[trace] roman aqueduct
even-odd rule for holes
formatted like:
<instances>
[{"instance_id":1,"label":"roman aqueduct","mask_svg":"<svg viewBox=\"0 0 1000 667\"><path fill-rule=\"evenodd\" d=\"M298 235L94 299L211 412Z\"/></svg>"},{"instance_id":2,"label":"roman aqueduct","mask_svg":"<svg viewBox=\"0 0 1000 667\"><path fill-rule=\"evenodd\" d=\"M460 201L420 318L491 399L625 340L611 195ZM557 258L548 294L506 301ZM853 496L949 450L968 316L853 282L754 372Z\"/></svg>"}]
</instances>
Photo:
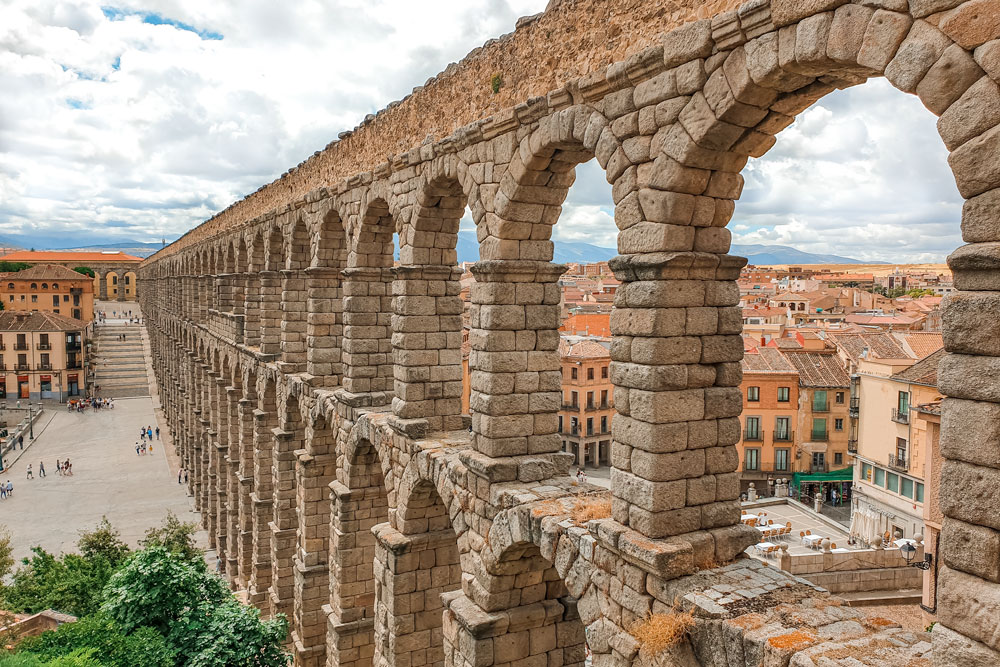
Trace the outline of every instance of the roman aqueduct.
<instances>
[{"instance_id":1,"label":"roman aqueduct","mask_svg":"<svg viewBox=\"0 0 1000 667\"><path fill-rule=\"evenodd\" d=\"M736 279L744 260L730 255L730 222L748 158L763 155L797 114L828 93L881 75L934 112L965 207L961 227L966 244L949 257L958 291L945 308L946 360L941 364L944 527L937 562L940 585L932 654L892 630L865 629L856 641L883 641L884 664L1000 665L1000 426L1000 9L994 0L766 0L671 3L633 0L553 0L545 13L519 21L516 31L484 45L301 164L149 258L139 271L161 399L206 527L231 579L264 614L287 613L297 665L581 666L588 646L598 667L656 660L718 665L839 665L831 622L853 618L803 582L737 557L758 535L739 521L737 457L741 336ZM577 510L602 506L601 490L573 485L557 431L561 379L558 356L559 292L550 236L578 164L596 157L612 186L618 239L611 375L615 385L610 516L579 517ZM460 219L467 206L476 222L481 258L473 269L470 344L471 416L462 414L462 316L455 248ZM644 617L676 613L680 605L697 609L698 625L668 659L647 655L627 630ZM736 595L717 585L734 577L750 582ZM398 233L400 260L394 267L393 233ZM773 615L792 605L804 613Z\"/></svg>"}]
</instances>

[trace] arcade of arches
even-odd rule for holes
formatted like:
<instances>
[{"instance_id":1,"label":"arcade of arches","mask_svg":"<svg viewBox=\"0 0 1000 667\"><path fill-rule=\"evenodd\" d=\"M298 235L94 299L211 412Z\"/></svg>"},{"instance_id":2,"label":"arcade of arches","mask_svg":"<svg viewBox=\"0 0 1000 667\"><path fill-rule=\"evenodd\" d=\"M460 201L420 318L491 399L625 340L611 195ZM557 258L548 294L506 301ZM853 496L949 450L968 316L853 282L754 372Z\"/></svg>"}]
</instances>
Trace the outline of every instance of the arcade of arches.
<instances>
[{"instance_id":1,"label":"arcade of arches","mask_svg":"<svg viewBox=\"0 0 1000 667\"><path fill-rule=\"evenodd\" d=\"M880 651L879 664L909 664L928 649L911 636L862 624L802 581L740 557L760 534L740 524L736 443L739 437L741 324L736 278L745 260L730 255L730 221L748 157L763 155L799 113L825 94L881 75L935 112L964 206L962 247L949 258L957 289L944 308L946 357L941 366L944 524L940 552L932 555L938 591L932 662L943 665L1000 664L1000 515L993 500L1000 481L1000 271L1000 35L995 6L984 0L751 1L738 7L720 6L712 17L659 15L658 36L634 40L622 59L484 118L384 160L371 157L378 136L410 136L402 110L442 103L441 90L459 90L510 44L565 23L597 26L595 4L560 2L479 51L298 168L146 260L139 271L160 396L199 509L232 583L268 614L287 613L297 665L579 665L588 647L599 667L651 660L627 631L638 620L685 605L696 611L697 625L674 657L678 665L832 664L845 637ZM612 184L620 255L610 263L622 285L615 299L611 374L615 386L610 517L574 520L574 506L603 501L602 491L572 484L556 430L560 396L558 277L550 236L577 165L595 156ZM481 241L469 314L471 415L462 415L462 316L455 248L460 216L468 205ZM738 595L705 590L743 576ZM545 43L555 63L566 66L566 49ZM399 234L400 262L393 264L393 233ZM759 622L733 620L753 609ZM645 11L622 0L620 13Z\"/></svg>"}]
</instances>

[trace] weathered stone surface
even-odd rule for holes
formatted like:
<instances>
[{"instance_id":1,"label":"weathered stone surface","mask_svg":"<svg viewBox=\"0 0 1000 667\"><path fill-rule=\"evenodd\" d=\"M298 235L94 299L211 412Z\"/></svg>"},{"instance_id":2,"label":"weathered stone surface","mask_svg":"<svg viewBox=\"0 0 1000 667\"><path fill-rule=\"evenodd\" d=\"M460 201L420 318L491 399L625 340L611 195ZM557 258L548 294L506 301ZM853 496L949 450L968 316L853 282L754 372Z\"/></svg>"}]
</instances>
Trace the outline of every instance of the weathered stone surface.
<instances>
[{"instance_id":1,"label":"weathered stone surface","mask_svg":"<svg viewBox=\"0 0 1000 667\"><path fill-rule=\"evenodd\" d=\"M989 130L960 146L949 155L949 162L955 175L960 194L967 199L996 188L1000 187L1000 161L994 159L1000 149L1000 126L996 126Z\"/></svg>"},{"instance_id":2,"label":"weathered stone surface","mask_svg":"<svg viewBox=\"0 0 1000 667\"><path fill-rule=\"evenodd\" d=\"M941 474L941 484L943 489L952 488L964 490L961 495L944 493L941 496L941 508L947 517L956 518L968 523L1000 530L1000 519L991 508L992 500L1000 482L1000 470L974 465L959 461L945 460Z\"/></svg>"},{"instance_id":3,"label":"weathered stone surface","mask_svg":"<svg viewBox=\"0 0 1000 667\"><path fill-rule=\"evenodd\" d=\"M1000 585L984 582L976 577L945 567L939 571L938 605L938 617L942 623L949 627L961 628L964 635L982 643L995 650L1000 649L1000 630L994 620L1000 616Z\"/></svg>"},{"instance_id":4,"label":"weathered stone surface","mask_svg":"<svg viewBox=\"0 0 1000 667\"><path fill-rule=\"evenodd\" d=\"M1000 404L960 399L948 397L944 400L942 409L940 443L942 455L950 459L965 461L972 464L1000 469Z\"/></svg>"},{"instance_id":5,"label":"weathered stone surface","mask_svg":"<svg viewBox=\"0 0 1000 667\"><path fill-rule=\"evenodd\" d=\"M1000 292L953 292L943 302L944 342L948 352L977 355L987 355L1000 358L1000 318L996 317L1000 303ZM989 271L982 271L987 276L986 281L995 280ZM975 276L967 279L976 282Z\"/></svg>"},{"instance_id":6,"label":"weathered stone surface","mask_svg":"<svg viewBox=\"0 0 1000 667\"><path fill-rule=\"evenodd\" d=\"M971 50L989 41L1000 38L1000 2L996 0L970 0L947 12L942 16L938 25L942 31L963 48Z\"/></svg>"},{"instance_id":7,"label":"weathered stone surface","mask_svg":"<svg viewBox=\"0 0 1000 667\"><path fill-rule=\"evenodd\" d=\"M949 567L1000 584L1000 532L986 527L969 524L949 517L943 524L940 540L940 554L945 564Z\"/></svg>"},{"instance_id":8,"label":"weathered stone surface","mask_svg":"<svg viewBox=\"0 0 1000 667\"><path fill-rule=\"evenodd\" d=\"M771 11L772 21L776 27L786 26L818 13L835 9L840 6L846 4L847 0L809 0L797 2L793 0L771 0Z\"/></svg>"},{"instance_id":9,"label":"weathered stone surface","mask_svg":"<svg viewBox=\"0 0 1000 667\"><path fill-rule=\"evenodd\" d=\"M1000 86L987 76L982 76L979 80L972 84L958 100L949 106L939 119L937 125L939 133L949 150L954 150L967 141L997 125L1000 124Z\"/></svg>"},{"instance_id":10,"label":"weathered stone surface","mask_svg":"<svg viewBox=\"0 0 1000 667\"><path fill-rule=\"evenodd\" d=\"M1000 652L996 651L982 643L969 638L950 629L942 622L935 625L932 633L933 639L934 660L935 664L944 667L991 667L1000 663Z\"/></svg>"},{"instance_id":11,"label":"weathered stone surface","mask_svg":"<svg viewBox=\"0 0 1000 667\"><path fill-rule=\"evenodd\" d=\"M1000 387L995 382L995 378L1000 376L1000 358L959 354L947 354L939 364L938 375L938 385L943 394L951 397L985 401L993 403L1000 403Z\"/></svg>"},{"instance_id":12,"label":"weathered stone surface","mask_svg":"<svg viewBox=\"0 0 1000 667\"><path fill-rule=\"evenodd\" d=\"M916 88L916 92L926 107L939 116L954 102L960 98L973 83L983 76L983 71L975 62L968 52L955 43L946 49L939 60L932 66Z\"/></svg>"},{"instance_id":13,"label":"weathered stone surface","mask_svg":"<svg viewBox=\"0 0 1000 667\"><path fill-rule=\"evenodd\" d=\"M1000 241L1000 187L983 193L966 201L963 207L962 222L962 229L963 239L970 243L979 243Z\"/></svg>"},{"instance_id":14,"label":"weathered stone surface","mask_svg":"<svg viewBox=\"0 0 1000 667\"><path fill-rule=\"evenodd\" d=\"M907 14L879 9L874 14L865 31L857 57L857 63L878 72L884 71L908 33L913 20Z\"/></svg>"},{"instance_id":15,"label":"weathered stone surface","mask_svg":"<svg viewBox=\"0 0 1000 667\"><path fill-rule=\"evenodd\" d=\"M918 85L928 71L938 60L951 43L950 39L936 28L925 21L917 20L912 23L910 30L891 61L885 68L886 78L898 88L907 92L915 92Z\"/></svg>"}]
</instances>

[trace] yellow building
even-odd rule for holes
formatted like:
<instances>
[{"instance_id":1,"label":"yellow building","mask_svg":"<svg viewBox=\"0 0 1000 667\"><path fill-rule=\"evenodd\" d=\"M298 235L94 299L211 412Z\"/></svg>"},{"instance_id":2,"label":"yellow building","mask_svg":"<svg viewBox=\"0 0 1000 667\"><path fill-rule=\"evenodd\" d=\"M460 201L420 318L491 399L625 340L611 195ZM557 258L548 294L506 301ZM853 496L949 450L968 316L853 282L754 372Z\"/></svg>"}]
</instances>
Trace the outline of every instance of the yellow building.
<instances>
[{"instance_id":1,"label":"yellow building","mask_svg":"<svg viewBox=\"0 0 1000 667\"><path fill-rule=\"evenodd\" d=\"M93 321L94 315L94 282L90 277L59 265L43 264L29 267L20 271L0 274L0 300L5 311L47 311L87 322Z\"/></svg>"},{"instance_id":2,"label":"yellow building","mask_svg":"<svg viewBox=\"0 0 1000 667\"><path fill-rule=\"evenodd\" d=\"M937 436L938 425L933 417L913 408L917 406L936 403L942 398L936 387L936 369L944 351L940 350L918 361L911 358L861 358L858 364L860 411L859 418L857 464L855 470L854 499L856 509L864 503L876 510L882 521L882 532L909 537L925 533L924 518L926 460Z\"/></svg>"},{"instance_id":3,"label":"yellow building","mask_svg":"<svg viewBox=\"0 0 1000 667\"><path fill-rule=\"evenodd\" d=\"M86 367L85 360L87 324L79 320L48 312L9 312L0 312L0 399L15 400L65 399L74 396L86 395Z\"/></svg>"},{"instance_id":4,"label":"yellow building","mask_svg":"<svg viewBox=\"0 0 1000 667\"><path fill-rule=\"evenodd\" d=\"M824 352L790 351L785 355L797 370L800 388L797 431L802 454L796 467L796 472L809 473L823 473L843 469L852 464L848 449L850 380L834 350Z\"/></svg>"},{"instance_id":5,"label":"yellow building","mask_svg":"<svg viewBox=\"0 0 1000 667\"><path fill-rule=\"evenodd\" d=\"M559 415L559 429L563 450L575 454L575 465L596 467L610 465L611 449L611 423L614 412L613 385L610 376L610 340L565 336L561 338L559 349L562 369L562 405Z\"/></svg>"}]
</instances>

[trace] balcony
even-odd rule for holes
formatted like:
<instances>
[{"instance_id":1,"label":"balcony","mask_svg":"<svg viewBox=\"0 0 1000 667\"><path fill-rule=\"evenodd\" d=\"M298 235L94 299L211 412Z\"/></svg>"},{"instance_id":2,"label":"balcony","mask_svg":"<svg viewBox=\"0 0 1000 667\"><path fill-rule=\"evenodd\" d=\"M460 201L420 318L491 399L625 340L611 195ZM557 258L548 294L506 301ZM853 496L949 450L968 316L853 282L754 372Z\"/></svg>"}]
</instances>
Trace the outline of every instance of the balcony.
<instances>
[{"instance_id":1,"label":"balcony","mask_svg":"<svg viewBox=\"0 0 1000 667\"><path fill-rule=\"evenodd\" d=\"M891 416L892 421L902 424L909 424L909 410L908 408L905 410L893 409Z\"/></svg>"},{"instance_id":2,"label":"balcony","mask_svg":"<svg viewBox=\"0 0 1000 667\"><path fill-rule=\"evenodd\" d=\"M26 363L22 364L23 363L19 363L15 365L15 370L20 371L26 371L30 370L30 366Z\"/></svg>"},{"instance_id":3,"label":"balcony","mask_svg":"<svg viewBox=\"0 0 1000 667\"><path fill-rule=\"evenodd\" d=\"M49 343L43 343L41 342L37 344L36 348L43 351L47 350L51 350L51 344Z\"/></svg>"},{"instance_id":4,"label":"balcony","mask_svg":"<svg viewBox=\"0 0 1000 667\"><path fill-rule=\"evenodd\" d=\"M563 403L560 409L564 411L573 411L575 412L580 410L580 404L569 404Z\"/></svg>"},{"instance_id":5,"label":"balcony","mask_svg":"<svg viewBox=\"0 0 1000 667\"><path fill-rule=\"evenodd\" d=\"M14 344L13 349L17 351L26 351L29 349L27 343L21 343L19 342Z\"/></svg>"},{"instance_id":6,"label":"balcony","mask_svg":"<svg viewBox=\"0 0 1000 667\"><path fill-rule=\"evenodd\" d=\"M776 442L794 442L794 432L792 432L787 430L783 431L779 430L774 433L773 440Z\"/></svg>"},{"instance_id":7,"label":"balcony","mask_svg":"<svg viewBox=\"0 0 1000 667\"><path fill-rule=\"evenodd\" d=\"M890 454L888 457L888 467L904 472L908 471L908 458L904 455L902 456Z\"/></svg>"},{"instance_id":8,"label":"balcony","mask_svg":"<svg viewBox=\"0 0 1000 667\"><path fill-rule=\"evenodd\" d=\"M52 364L50 363L39 363L38 368L38 370L44 370L51 371L52 369Z\"/></svg>"},{"instance_id":9,"label":"balcony","mask_svg":"<svg viewBox=\"0 0 1000 667\"><path fill-rule=\"evenodd\" d=\"M859 417L860 401L859 397L853 397L850 399L849 410L849 417L856 419Z\"/></svg>"},{"instance_id":10,"label":"balcony","mask_svg":"<svg viewBox=\"0 0 1000 667\"><path fill-rule=\"evenodd\" d=\"M81 345L78 341L73 343L66 343L66 352L70 353L73 352L77 352L81 351Z\"/></svg>"},{"instance_id":11,"label":"balcony","mask_svg":"<svg viewBox=\"0 0 1000 667\"><path fill-rule=\"evenodd\" d=\"M764 439L764 431L760 430L745 430L743 440L750 442L762 442Z\"/></svg>"},{"instance_id":12,"label":"balcony","mask_svg":"<svg viewBox=\"0 0 1000 667\"><path fill-rule=\"evenodd\" d=\"M810 441L827 442L829 435L828 431L812 431L810 434Z\"/></svg>"},{"instance_id":13,"label":"balcony","mask_svg":"<svg viewBox=\"0 0 1000 667\"><path fill-rule=\"evenodd\" d=\"M828 402L818 403L813 402L812 407L812 412L817 413L825 413L830 411L829 404Z\"/></svg>"},{"instance_id":14,"label":"balcony","mask_svg":"<svg viewBox=\"0 0 1000 667\"><path fill-rule=\"evenodd\" d=\"M858 442L857 438L850 438L848 441L848 453L857 453L858 449Z\"/></svg>"}]
</instances>

